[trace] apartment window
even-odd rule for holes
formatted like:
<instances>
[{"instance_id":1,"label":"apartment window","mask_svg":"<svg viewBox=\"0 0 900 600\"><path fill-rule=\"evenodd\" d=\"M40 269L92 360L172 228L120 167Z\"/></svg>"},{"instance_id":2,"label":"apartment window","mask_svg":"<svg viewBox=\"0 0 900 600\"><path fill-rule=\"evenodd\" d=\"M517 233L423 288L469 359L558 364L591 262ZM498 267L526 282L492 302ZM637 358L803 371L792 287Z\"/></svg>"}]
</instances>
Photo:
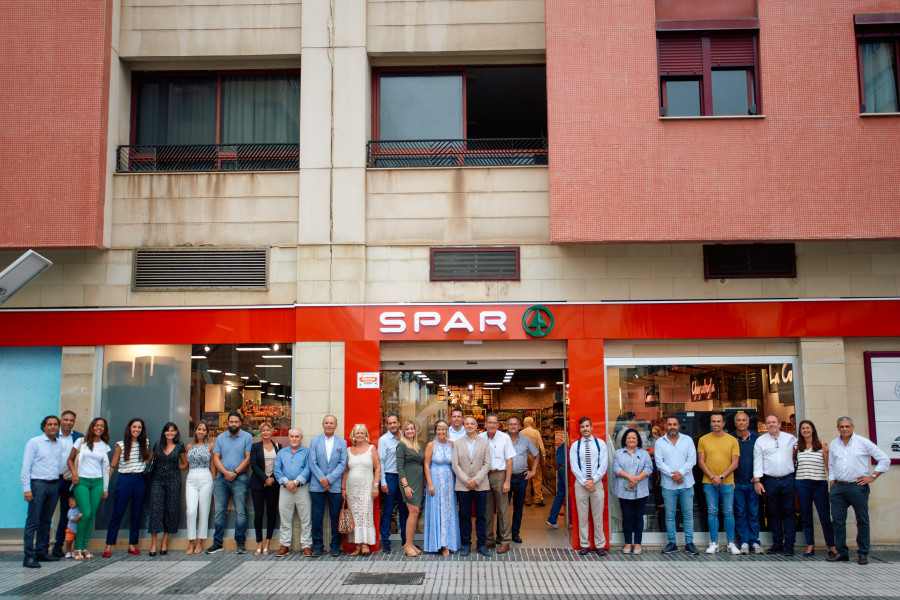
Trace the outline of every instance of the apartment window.
<instances>
[{"instance_id":1,"label":"apartment window","mask_svg":"<svg viewBox=\"0 0 900 600\"><path fill-rule=\"evenodd\" d=\"M855 15L860 96L860 112L865 113L891 113L900 112L898 101L898 82L900 72L900 13L886 14Z\"/></svg>"},{"instance_id":2,"label":"apartment window","mask_svg":"<svg viewBox=\"0 0 900 600\"><path fill-rule=\"evenodd\" d=\"M132 145L119 147L118 172L250 170L295 170L299 168L299 73L295 71L246 72L163 73L137 73L133 79Z\"/></svg>"},{"instance_id":3,"label":"apartment window","mask_svg":"<svg viewBox=\"0 0 900 600\"><path fill-rule=\"evenodd\" d=\"M384 69L375 71L373 124L376 140L369 143L369 166L380 167L415 166L480 166L522 164L546 164L547 105L546 100L546 70L544 66L487 66L483 67L453 67L434 69Z\"/></svg>"},{"instance_id":4,"label":"apartment window","mask_svg":"<svg viewBox=\"0 0 900 600\"><path fill-rule=\"evenodd\" d=\"M666 117L717 116L734 115L755 115L759 113L760 97L758 58L758 36L756 31L748 32L723 31L719 32L662 33L658 35L658 60L660 87L660 115Z\"/></svg>"}]
</instances>

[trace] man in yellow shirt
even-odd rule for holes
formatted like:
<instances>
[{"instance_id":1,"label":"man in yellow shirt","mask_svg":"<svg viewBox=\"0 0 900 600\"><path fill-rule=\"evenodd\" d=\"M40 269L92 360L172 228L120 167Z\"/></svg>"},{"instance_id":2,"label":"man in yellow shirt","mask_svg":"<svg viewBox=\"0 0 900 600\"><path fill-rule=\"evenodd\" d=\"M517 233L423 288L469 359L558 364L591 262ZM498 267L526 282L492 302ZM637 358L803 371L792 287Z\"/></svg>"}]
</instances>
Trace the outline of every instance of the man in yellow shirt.
<instances>
[{"instance_id":1,"label":"man in yellow shirt","mask_svg":"<svg viewBox=\"0 0 900 600\"><path fill-rule=\"evenodd\" d=\"M519 433L528 437L540 452L538 458L532 457L529 453L527 466L530 471L535 460L541 461L546 460L546 452L540 432L534 426L534 419L530 416L526 416L523 421L524 427ZM544 506L542 484L542 465L540 465L535 472L534 477L529 480L525 498L525 504L531 506L533 494L535 506Z\"/></svg>"},{"instance_id":2,"label":"man in yellow shirt","mask_svg":"<svg viewBox=\"0 0 900 600\"><path fill-rule=\"evenodd\" d=\"M736 555L741 553L735 542L735 521L733 508L734 496L734 472L738 467L740 451L736 438L724 432L724 418L722 414L716 413L711 416L710 421L712 432L701 437L697 449L697 462L704 474L703 486L707 503L710 543L706 553L711 554L718 552L719 512L719 501L721 501L729 552Z\"/></svg>"}]
</instances>

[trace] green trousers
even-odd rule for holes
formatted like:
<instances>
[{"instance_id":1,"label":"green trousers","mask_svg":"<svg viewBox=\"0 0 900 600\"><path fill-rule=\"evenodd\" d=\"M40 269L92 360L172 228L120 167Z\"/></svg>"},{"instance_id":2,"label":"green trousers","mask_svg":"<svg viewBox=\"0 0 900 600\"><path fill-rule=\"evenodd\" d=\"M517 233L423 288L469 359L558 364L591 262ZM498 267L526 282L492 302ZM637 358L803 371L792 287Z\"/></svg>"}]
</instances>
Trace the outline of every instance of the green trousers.
<instances>
[{"instance_id":1,"label":"green trousers","mask_svg":"<svg viewBox=\"0 0 900 600\"><path fill-rule=\"evenodd\" d=\"M103 478L86 478L80 477L78 484L74 487L73 492L81 517L77 523L77 530L74 550L87 550L88 544L92 530L97 510L102 499L103 491Z\"/></svg>"}]
</instances>

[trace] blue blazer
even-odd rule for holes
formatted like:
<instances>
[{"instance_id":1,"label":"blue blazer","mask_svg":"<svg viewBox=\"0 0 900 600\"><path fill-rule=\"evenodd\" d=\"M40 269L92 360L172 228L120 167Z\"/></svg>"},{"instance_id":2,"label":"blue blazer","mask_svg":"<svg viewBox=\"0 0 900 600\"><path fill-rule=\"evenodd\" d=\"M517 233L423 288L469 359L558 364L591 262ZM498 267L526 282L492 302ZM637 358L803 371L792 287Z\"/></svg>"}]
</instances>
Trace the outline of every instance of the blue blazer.
<instances>
[{"instance_id":1,"label":"blue blazer","mask_svg":"<svg viewBox=\"0 0 900 600\"><path fill-rule=\"evenodd\" d=\"M343 473L347 464L347 445L345 439L334 436L334 445L330 461L326 460L325 441L324 433L311 439L310 448L309 464L311 473L309 489L310 492L322 492L326 491L321 485L319 481L322 477L326 477L330 483L329 493L340 493Z\"/></svg>"}]
</instances>

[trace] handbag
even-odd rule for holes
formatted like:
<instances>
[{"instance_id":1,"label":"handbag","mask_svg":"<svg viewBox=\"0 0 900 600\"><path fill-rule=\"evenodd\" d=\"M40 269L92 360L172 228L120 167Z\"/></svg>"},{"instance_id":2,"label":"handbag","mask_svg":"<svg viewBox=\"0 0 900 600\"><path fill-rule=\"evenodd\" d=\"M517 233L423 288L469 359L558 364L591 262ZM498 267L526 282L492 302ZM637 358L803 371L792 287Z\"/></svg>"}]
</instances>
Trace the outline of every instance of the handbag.
<instances>
[{"instance_id":1,"label":"handbag","mask_svg":"<svg viewBox=\"0 0 900 600\"><path fill-rule=\"evenodd\" d=\"M143 473L144 480L148 482L152 479L155 466L155 453L151 458L146 464Z\"/></svg>"},{"instance_id":2,"label":"handbag","mask_svg":"<svg viewBox=\"0 0 900 600\"><path fill-rule=\"evenodd\" d=\"M349 534L353 532L355 528L355 523L350 510L348 507L346 498L344 499L342 508L339 515L338 531L342 534Z\"/></svg>"}]
</instances>

